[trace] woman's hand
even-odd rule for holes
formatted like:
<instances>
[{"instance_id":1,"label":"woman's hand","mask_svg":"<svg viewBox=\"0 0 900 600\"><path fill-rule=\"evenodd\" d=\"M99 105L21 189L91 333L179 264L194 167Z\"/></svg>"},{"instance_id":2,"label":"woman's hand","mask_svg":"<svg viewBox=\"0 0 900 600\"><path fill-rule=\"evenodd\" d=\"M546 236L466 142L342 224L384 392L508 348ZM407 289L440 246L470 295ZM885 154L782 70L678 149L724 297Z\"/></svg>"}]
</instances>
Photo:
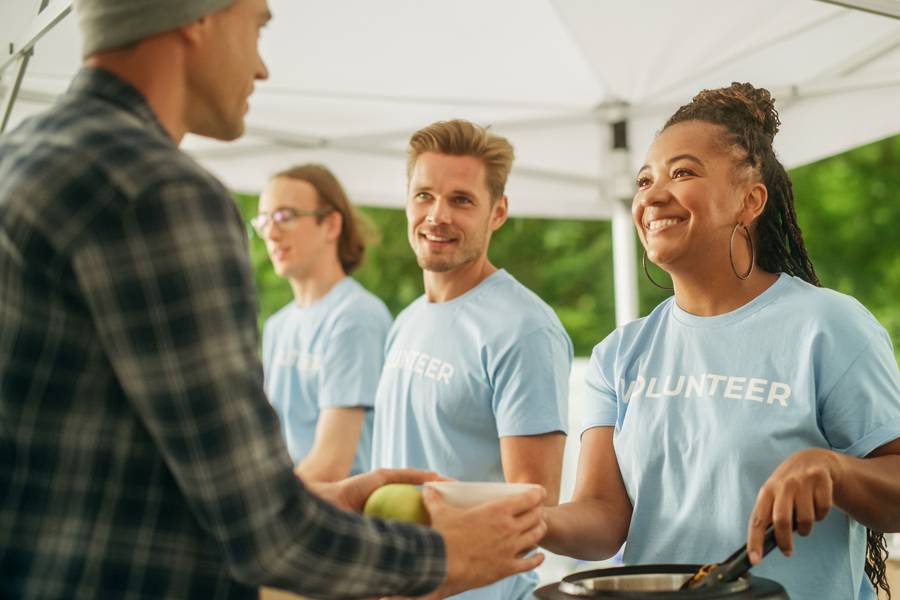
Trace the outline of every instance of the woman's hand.
<instances>
[{"instance_id":1,"label":"woman's hand","mask_svg":"<svg viewBox=\"0 0 900 600\"><path fill-rule=\"evenodd\" d=\"M774 524L778 547L786 557L793 553L793 527L795 521L797 533L804 537L811 533L814 522L824 519L834 504L834 489L837 465L836 455L832 451L819 448L811 448L796 452L779 466L760 489L749 523L747 545L751 563L756 566L762 558L764 532L770 523Z\"/></svg>"}]
</instances>

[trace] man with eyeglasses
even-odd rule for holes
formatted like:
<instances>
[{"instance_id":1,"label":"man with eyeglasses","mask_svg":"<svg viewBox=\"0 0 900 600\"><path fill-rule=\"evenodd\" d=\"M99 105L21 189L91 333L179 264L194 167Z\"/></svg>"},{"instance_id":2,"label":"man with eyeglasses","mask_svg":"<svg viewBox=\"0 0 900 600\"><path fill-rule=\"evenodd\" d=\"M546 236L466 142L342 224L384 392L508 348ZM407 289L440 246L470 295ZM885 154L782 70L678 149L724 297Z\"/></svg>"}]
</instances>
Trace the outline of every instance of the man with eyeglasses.
<instances>
[{"instance_id":1,"label":"man with eyeglasses","mask_svg":"<svg viewBox=\"0 0 900 600\"><path fill-rule=\"evenodd\" d=\"M281 419L282 430L298 475L306 481L335 481L370 470L375 389L383 366L383 347L392 318L384 303L349 276L362 262L365 251L365 240L358 227L357 216L337 178L322 165L297 166L273 176L259 198L259 214L251 222L265 243L276 274L289 280L295 299L268 319L263 332L263 360L266 394Z\"/></svg>"},{"instance_id":2,"label":"man with eyeglasses","mask_svg":"<svg viewBox=\"0 0 900 600\"><path fill-rule=\"evenodd\" d=\"M258 356L257 303L243 222L226 188L177 147L187 132L229 141L241 136L254 82L268 77L257 48L260 31L271 17L266 0L75 0L82 32L84 64L69 89L46 113L31 117L0 140L0 599L112 598L233 600L257 598L263 584L319 598L363 598L396 594L447 593L482 585L541 562L515 558L544 535L540 490L480 508L458 511L430 492L424 496L434 528L367 518L358 513L373 490L387 482L421 483L437 476L423 471L379 471L308 487L295 475L276 415L263 393L263 373Z\"/></svg>"}]
</instances>

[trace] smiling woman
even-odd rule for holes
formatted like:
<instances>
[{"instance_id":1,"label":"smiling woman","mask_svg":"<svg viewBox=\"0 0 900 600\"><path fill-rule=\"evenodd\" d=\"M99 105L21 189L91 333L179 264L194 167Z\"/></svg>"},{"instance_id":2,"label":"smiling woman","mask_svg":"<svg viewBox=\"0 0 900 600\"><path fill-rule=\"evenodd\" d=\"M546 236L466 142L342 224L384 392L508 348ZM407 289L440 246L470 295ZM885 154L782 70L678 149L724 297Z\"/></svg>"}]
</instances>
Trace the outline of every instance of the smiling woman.
<instances>
[{"instance_id":1,"label":"smiling woman","mask_svg":"<svg viewBox=\"0 0 900 600\"><path fill-rule=\"evenodd\" d=\"M738 308L774 283L774 273L785 272L815 285L819 285L797 226L790 180L771 148L780 123L768 91L744 88L745 97L735 90L709 92L682 108L670 119L648 153L647 162L640 170L633 208L635 222L648 257L668 271L681 285L676 285L679 305L690 313L709 316ZM707 304L715 300L726 302L722 307ZM730 100L729 110L723 110L723 103ZM755 264L761 267L753 277ZM706 293L716 287L718 294Z\"/></svg>"},{"instance_id":2,"label":"smiling woman","mask_svg":"<svg viewBox=\"0 0 900 600\"><path fill-rule=\"evenodd\" d=\"M676 112L654 142L639 173L632 214L647 257L671 274L675 293L647 317L621 327L595 348L585 383L584 417L579 476L572 502L547 510L549 530L542 545L555 552L597 561L615 553L626 539L625 564L717 562L746 540L752 563L760 563L763 531L772 522L783 557L769 557L753 571L783 584L791 598L875 598L875 586L887 590L882 532L900 530L900 376L886 332L856 300L819 287L796 222L791 183L771 146L780 121L768 92L744 83L702 93ZM793 521L801 538L792 538Z\"/></svg>"}]
</instances>

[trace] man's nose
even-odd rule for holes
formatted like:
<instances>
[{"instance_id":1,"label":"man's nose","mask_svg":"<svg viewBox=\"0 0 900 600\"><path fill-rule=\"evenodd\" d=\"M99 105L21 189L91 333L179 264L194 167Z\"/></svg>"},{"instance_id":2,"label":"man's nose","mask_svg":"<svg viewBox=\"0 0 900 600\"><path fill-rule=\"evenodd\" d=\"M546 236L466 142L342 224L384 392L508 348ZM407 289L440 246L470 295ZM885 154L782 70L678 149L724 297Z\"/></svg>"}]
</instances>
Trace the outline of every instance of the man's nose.
<instances>
[{"instance_id":1,"label":"man's nose","mask_svg":"<svg viewBox=\"0 0 900 600\"><path fill-rule=\"evenodd\" d=\"M258 61L257 70L255 77L258 80L267 80L269 77L269 73L264 61L263 61L261 57L258 57Z\"/></svg>"},{"instance_id":2,"label":"man's nose","mask_svg":"<svg viewBox=\"0 0 900 600\"><path fill-rule=\"evenodd\" d=\"M449 203L446 199L439 198L431 204L427 217L427 221L436 224L446 224L451 222L452 218L452 211Z\"/></svg>"},{"instance_id":3,"label":"man's nose","mask_svg":"<svg viewBox=\"0 0 900 600\"><path fill-rule=\"evenodd\" d=\"M280 229L273 220L270 219L264 226L263 231L263 238L266 240L276 240L280 238L282 234Z\"/></svg>"}]
</instances>

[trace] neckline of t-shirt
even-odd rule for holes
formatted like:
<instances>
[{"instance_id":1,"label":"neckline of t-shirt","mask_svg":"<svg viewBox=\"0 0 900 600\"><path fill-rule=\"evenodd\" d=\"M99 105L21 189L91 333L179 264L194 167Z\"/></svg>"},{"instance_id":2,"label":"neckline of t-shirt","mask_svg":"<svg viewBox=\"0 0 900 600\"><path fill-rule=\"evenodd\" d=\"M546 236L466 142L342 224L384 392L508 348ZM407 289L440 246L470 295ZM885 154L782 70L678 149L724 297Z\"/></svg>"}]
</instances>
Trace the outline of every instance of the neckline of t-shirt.
<instances>
[{"instance_id":1,"label":"neckline of t-shirt","mask_svg":"<svg viewBox=\"0 0 900 600\"><path fill-rule=\"evenodd\" d=\"M758 296L746 304L733 311L721 315L709 316L700 316L691 314L678 307L673 296L671 299L672 313L675 320L679 323L686 326L699 329L710 329L733 324L754 314L779 296L784 288L790 283L791 276L785 273L780 273L775 283Z\"/></svg>"},{"instance_id":2,"label":"neckline of t-shirt","mask_svg":"<svg viewBox=\"0 0 900 600\"><path fill-rule=\"evenodd\" d=\"M323 308L330 308L331 304L337 300L343 294L342 290L351 284L349 282L354 280L350 277L345 275L344 277L334 284L328 292L308 306L304 307L299 306L296 301L292 301L292 305L297 312L301 314L310 314Z\"/></svg>"},{"instance_id":3,"label":"neckline of t-shirt","mask_svg":"<svg viewBox=\"0 0 900 600\"><path fill-rule=\"evenodd\" d=\"M494 282L505 278L508 274L505 269L499 269L483 280L473 288L460 296L444 302L429 302L426 296L422 295L422 306L430 310L447 310L453 307L458 306L468 301L492 286Z\"/></svg>"}]
</instances>

